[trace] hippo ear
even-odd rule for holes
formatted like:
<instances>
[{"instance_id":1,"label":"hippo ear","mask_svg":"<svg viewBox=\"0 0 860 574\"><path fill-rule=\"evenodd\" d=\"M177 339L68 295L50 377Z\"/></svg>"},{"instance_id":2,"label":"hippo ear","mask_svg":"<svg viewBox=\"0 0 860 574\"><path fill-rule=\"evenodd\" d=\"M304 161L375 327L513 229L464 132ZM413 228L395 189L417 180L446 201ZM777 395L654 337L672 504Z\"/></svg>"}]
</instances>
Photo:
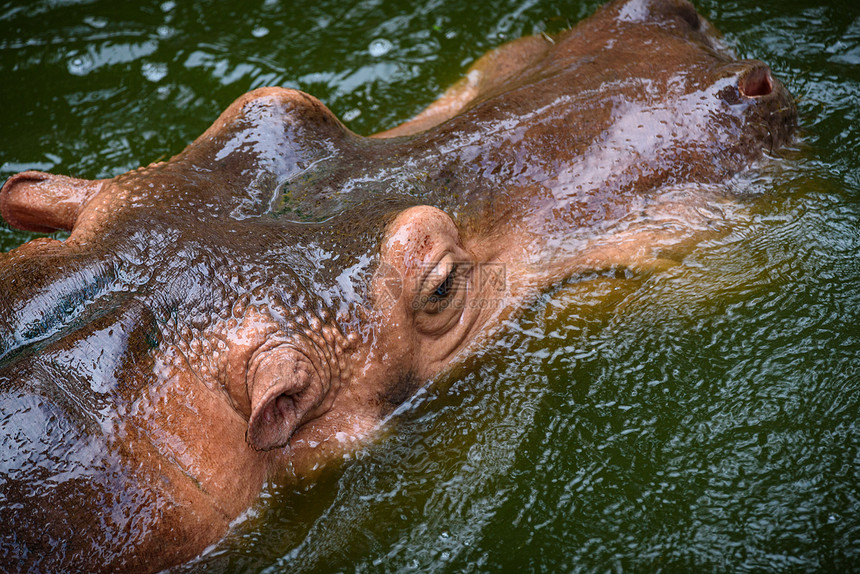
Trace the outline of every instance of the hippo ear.
<instances>
[{"instance_id":1,"label":"hippo ear","mask_svg":"<svg viewBox=\"0 0 860 574\"><path fill-rule=\"evenodd\" d=\"M0 214L12 226L23 230L46 233L58 230L72 230L81 208L101 187L102 181L85 180L35 171L26 171L13 176L7 181L0 191Z\"/></svg>"},{"instance_id":2,"label":"hippo ear","mask_svg":"<svg viewBox=\"0 0 860 574\"><path fill-rule=\"evenodd\" d=\"M251 402L251 410L246 437L248 443L257 450L269 450L287 445L293 433L303 421L309 410L319 403L318 384L314 384L319 378L314 368L304 356L292 349L281 348L270 352L259 362L251 375L249 394Z\"/></svg>"}]
</instances>

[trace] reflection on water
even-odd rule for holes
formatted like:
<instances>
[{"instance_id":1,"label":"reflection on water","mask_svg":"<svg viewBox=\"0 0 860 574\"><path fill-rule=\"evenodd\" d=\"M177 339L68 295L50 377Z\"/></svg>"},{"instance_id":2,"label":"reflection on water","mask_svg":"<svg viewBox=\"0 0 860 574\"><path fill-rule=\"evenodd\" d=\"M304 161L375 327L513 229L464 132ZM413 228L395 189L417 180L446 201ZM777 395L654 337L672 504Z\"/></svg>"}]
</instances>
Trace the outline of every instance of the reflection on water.
<instances>
[{"instance_id":1,"label":"reflection on water","mask_svg":"<svg viewBox=\"0 0 860 574\"><path fill-rule=\"evenodd\" d=\"M746 202L728 233L701 245L677 266L655 275L580 277L537 300L480 355L427 389L400 413L387 435L315 483L297 487L273 484L228 538L187 571L452 571L617 569L844 570L860 561L860 372L858 368L860 308L860 67L860 10L853 4L699 2L699 9L724 31L741 56L765 59L798 97L804 139L798 149L733 183ZM593 10L594 2L564 6L544 1L482 4L431 2L419 7L394 2L314 3L265 2L31 3L1 7L0 69L5 76L0 101L4 136L0 143L0 178L29 167L102 178L177 152L242 91L274 83L311 91L362 134L389 127L419 110L485 50L510 37L561 29ZM0 228L0 247L5 251L32 236Z\"/></svg>"}]
</instances>

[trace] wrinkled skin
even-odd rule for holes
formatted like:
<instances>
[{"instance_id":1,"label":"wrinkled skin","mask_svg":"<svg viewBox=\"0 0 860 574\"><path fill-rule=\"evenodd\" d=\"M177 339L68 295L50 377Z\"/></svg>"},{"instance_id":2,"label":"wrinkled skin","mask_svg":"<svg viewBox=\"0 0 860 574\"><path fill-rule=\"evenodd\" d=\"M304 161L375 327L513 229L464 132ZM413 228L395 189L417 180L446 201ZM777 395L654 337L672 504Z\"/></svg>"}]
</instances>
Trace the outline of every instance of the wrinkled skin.
<instances>
[{"instance_id":1,"label":"wrinkled skin","mask_svg":"<svg viewBox=\"0 0 860 574\"><path fill-rule=\"evenodd\" d=\"M791 137L796 112L785 90L760 61L735 61L691 6L680 1L638 1L610 5L556 40L527 37L485 55L464 79L416 119L370 139L351 133L316 98L291 90L270 87L246 94L229 107L204 134L173 159L99 182L33 172L12 176L0 194L1 214L12 226L37 231L70 230L68 240L37 239L0 258L0 558L25 570L155 570L186 560L217 540L254 500L266 478L287 472L305 476L369 433L422 384L466 355L523 301L574 274L617 268L654 269L668 264L692 243L721 226L721 183Z\"/></svg>"}]
</instances>

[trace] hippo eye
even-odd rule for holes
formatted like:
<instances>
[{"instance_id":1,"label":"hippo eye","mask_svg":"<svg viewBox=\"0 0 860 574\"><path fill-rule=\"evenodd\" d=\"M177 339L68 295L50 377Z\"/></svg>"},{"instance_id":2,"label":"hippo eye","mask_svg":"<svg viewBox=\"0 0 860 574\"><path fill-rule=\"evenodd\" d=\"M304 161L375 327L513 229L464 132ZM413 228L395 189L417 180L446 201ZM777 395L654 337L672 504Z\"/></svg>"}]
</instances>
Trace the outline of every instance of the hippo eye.
<instances>
[{"instance_id":1,"label":"hippo eye","mask_svg":"<svg viewBox=\"0 0 860 574\"><path fill-rule=\"evenodd\" d=\"M437 302L448 297L451 293L454 283L457 270L457 265L454 265L447 276L437 287L431 294L428 299L431 302Z\"/></svg>"},{"instance_id":2,"label":"hippo eye","mask_svg":"<svg viewBox=\"0 0 860 574\"><path fill-rule=\"evenodd\" d=\"M424 279L424 287L414 299L412 309L416 312L415 325L422 334L438 336L447 332L457 324L468 306L469 288L473 267L471 262L466 259L455 258L455 254L447 254Z\"/></svg>"}]
</instances>

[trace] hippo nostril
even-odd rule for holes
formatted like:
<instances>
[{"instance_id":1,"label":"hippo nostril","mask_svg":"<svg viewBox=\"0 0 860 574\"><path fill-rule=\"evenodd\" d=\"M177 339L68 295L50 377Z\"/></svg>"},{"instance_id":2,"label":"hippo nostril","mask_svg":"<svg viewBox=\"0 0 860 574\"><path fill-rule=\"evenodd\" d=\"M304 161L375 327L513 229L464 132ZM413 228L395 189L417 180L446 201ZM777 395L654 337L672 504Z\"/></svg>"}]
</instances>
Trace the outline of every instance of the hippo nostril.
<instances>
[{"instance_id":1,"label":"hippo nostril","mask_svg":"<svg viewBox=\"0 0 860 574\"><path fill-rule=\"evenodd\" d=\"M738 88L742 96L749 98L755 98L769 95L773 89L773 80L769 69L765 66L759 66L752 69L739 80Z\"/></svg>"}]
</instances>

